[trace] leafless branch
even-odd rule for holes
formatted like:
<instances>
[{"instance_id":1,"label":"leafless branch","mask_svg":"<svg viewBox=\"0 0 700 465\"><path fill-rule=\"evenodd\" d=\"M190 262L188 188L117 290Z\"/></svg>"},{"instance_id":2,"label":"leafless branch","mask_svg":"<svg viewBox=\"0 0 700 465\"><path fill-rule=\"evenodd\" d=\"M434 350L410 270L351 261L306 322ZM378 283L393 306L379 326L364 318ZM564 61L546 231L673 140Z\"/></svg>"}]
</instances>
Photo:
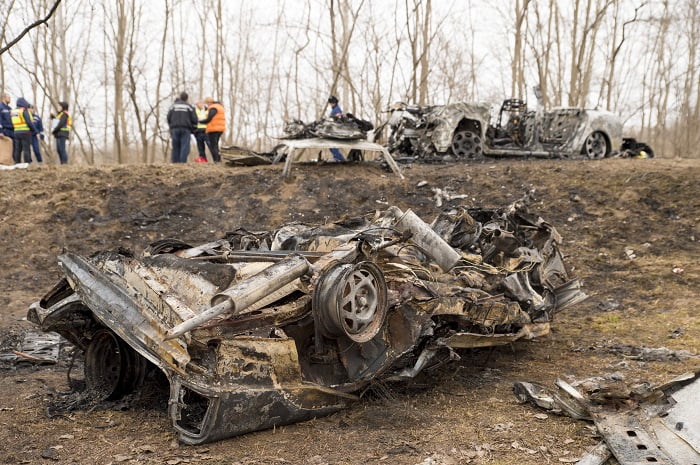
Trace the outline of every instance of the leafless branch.
<instances>
[{"instance_id":1,"label":"leafless branch","mask_svg":"<svg viewBox=\"0 0 700 465\"><path fill-rule=\"evenodd\" d=\"M5 46L0 49L0 55L1 55L8 50L22 39L28 32L34 28L38 27L39 25L47 23L57 9L62 0L56 0L54 4L45 17L36 21L25 28L16 38L11 41Z\"/></svg>"}]
</instances>

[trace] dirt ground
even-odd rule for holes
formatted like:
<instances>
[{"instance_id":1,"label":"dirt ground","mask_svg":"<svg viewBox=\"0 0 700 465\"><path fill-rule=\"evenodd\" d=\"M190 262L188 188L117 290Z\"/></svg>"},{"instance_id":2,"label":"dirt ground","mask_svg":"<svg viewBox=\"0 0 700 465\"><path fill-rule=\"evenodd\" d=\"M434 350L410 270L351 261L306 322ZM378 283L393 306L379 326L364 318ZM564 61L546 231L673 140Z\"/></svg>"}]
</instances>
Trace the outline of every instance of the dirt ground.
<instances>
[{"instance_id":1,"label":"dirt ground","mask_svg":"<svg viewBox=\"0 0 700 465\"><path fill-rule=\"evenodd\" d=\"M530 380L550 385L559 377L571 381L620 371L628 381L643 380L657 383L697 367L700 359L662 362L636 361L608 349L619 344L700 352L700 314L697 310L700 281L700 161L685 160L608 160L599 161L495 160L459 165L405 167L405 181L371 165L311 165L295 167L292 182L281 182L281 167L234 168L223 166L30 167L26 170L0 171L0 353L9 351L31 324L24 319L28 305L43 296L60 276L55 257L65 249L84 254L120 246L138 251L154 240L173 236L194 244L214 239L238 226L265 230L291 220L319 222L397 205L431 219L436 212L431 186L470 196L460 202L474 206L505 206L533 187L537 192L533 210L555 225L563 237L562 249L591 298L559 315L548 337L503 348L462 353L462 359L407 384L394 386L380 395L367 395L351 408L328 417L196 447L179 446L161 401L56 415L46 408L68 389L66 364L38 367L13 363L0 365L0 463L131 464L300 464L516 464L570 463L598 441L590 424L542 412L517 402L511 391L514 380Z\"/></svg>"}]
</instances>

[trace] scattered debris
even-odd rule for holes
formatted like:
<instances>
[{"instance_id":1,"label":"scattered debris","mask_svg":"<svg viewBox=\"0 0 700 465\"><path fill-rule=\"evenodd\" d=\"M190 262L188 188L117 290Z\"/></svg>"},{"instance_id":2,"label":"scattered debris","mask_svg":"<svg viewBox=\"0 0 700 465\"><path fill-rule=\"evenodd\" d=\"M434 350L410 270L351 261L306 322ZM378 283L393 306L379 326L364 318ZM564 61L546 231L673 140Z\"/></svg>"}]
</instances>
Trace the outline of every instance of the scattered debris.
<instances>
[{"instance_id":1,"label":"scattered debris","mask_svg":"<svg viewBox=\"0 0 700 465\"><path fill-rule=\"evenodd\" d=\"M647 144L643 142L638 142L633 138L623 138L619 156L623 158L654 158L655 154L651 147Z\"/></svg>"},{"instance_id":2,"label":"scattered debris","mask_svg":"<svg viewBox=\"0 0 700 465\"><path fill-rule=\"evenodd\" d=\"M700 356L684 350L675 350L664 347L656 348L650 348L642 346L636 346L625 344L601 344L583 347L577 347L570 350L575 352L596 351L602 351L622 356L626 359L647 362L658 362L681 361ZM675 338L673 334L678 332L678 335L682 334L682 329L678 328L671 333L670 338Z\"/></svg>"},{"instance_id":3,"label":"scattered debris","mask_svg":"<svg viewBox=\"0 0 700 465\"><path fill-rule=\"evenodd\" d=\"M597 308L603 311L610 311L619 309L621 306L620 302L611 297L609 297L597 304Z\"/></svg>"},{"instance_id":4,"label":"scattered debris","mask_svg":"<svg viewBox=\"0 0 700 465\"><path fill-rule=\"evenodd\" d=\"M59 334L54 332L27 331L24 335L23 339L18 350L14 350L8 353L0 353L0 360L3 361L16 363L21 361L40 364L52 364L57 363L60 351L61 339Z\"/></svg>"},{"instance_id":5,"label":"scattered debris","mask_svg":"<svg viewBox=\"0 0 700 465\"><path fill-rule=\"evenodd\" d=\"M85 352L85 375L88 391L113 400L139 388L151 363L164 372L170 383L169 415L183 443L196 444L333 413L356 399L356 394L375 380L398 381L413 378L424 369L459 358L456 349L496 346L548 334L555 313L586 298L577 280L570 278L559 249L560 235L550 224L527 210L531 194L504 209L454 207L440 212L430 226L411 211L392 207L385 211L320 225L291 223L271 231L234 230L221 239L194 247L172 239L155 242L138 258L124 251L101 252L89 259L68 252L58 258L66 277L28 311L28 319L46 331L56 331Z\"/></svg>"},{"instance_id":6,"label":"scattered debris","mask_svg":"<svg viewBox=\"0 0 700 465\"><path fill-rule=\"evenodd\" d=\"M606 346L606 350L611 353L621 355L629 359L647 362L657 362L680 361L686 360L690 358L698 357L699 356L684 350L673 350L665 347L655 348L651 348L640 346L635 346L624 344L617 344L610 346Z\"/></svg>"},{"instance_id":7,"label":"scattered debris","mask_svg":"<svg viewBox=\"0 0 700 465\"><path fill-rule=\"evenodd\" d=\"M225 146L220 149L221 156L229 166L255 166L272 164L275 153L276 153L274 148L271 153L262 153L241 147L235 146Z\"/></svg>"},{"instance_id":8,"label":"scattered debris","mask_svg":"<svg viewBox=\"0 0 700 465\"><path fill-rule=\"evenodd\" d=\"M459 200L464 199L470 196L463 194L453 194L446 188L442 189L438 188L430 188L434 195L436 207L441 208L445 202L449 202L453 200Z\"/></svg>"},{"instance_id":9,"label":"scattered debris","mask_svg":"<svg viewBox=\"0 0 700 465\"><path fill-rule=\"evenodd\" d=\"M676 339L683 335L686 332L681 328L677 328L673 330L672 330L668 337L671 339Z\"/></svg>"},{"instance_id":10,"label":"scattered debris","mask_svg":"<svg viewBox=\"0 0 700 465\"><path fill-rule=\"evenodd\" d=\"M653 389L643 382L618 391L615 396L583 396L572 386L559 379L556 384L557 390L550 393L543 389L534 390L526 387L532 383L515 383L514 391L517 398L548 409L552 406L562 412L568 412L569 403L561 403L556 395L565 385L567 390L575 394L568 399L578 404L577 409L586 411L604 440L576 462L580 465L602 465L612 454L621 465L637 465L643 463L655 463L667 465L700 463L700 418L696 413L696 407L700 399L700 371L680 376L663 385ZM646 385L647 389L638 390L638 385ZM553 403L542 402L543 397Z\"/></svg>"},{"instance_id":11,"label":"scattered debris","mask_svg":"<svg viewBox=\"0 0 700 465\"><path fill-rule=\"evenodd\" d=\"M673 273L676 274L682 274L684 273L684 269L679 267L674 267L672 270Z\"/></svg>"}]
</instances>

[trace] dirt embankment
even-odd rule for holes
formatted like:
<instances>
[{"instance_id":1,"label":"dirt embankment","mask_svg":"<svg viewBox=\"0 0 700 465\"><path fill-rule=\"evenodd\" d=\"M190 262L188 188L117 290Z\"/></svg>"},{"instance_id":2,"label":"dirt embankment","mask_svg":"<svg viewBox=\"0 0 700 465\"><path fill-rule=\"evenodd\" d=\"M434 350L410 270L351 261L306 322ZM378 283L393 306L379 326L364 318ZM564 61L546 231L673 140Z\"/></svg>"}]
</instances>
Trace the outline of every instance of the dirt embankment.
<instances>
[{"instance_id":1,"label":"dirt embankment","mask_svg":"<svg viewBox=\"0 0 700 465\"><path fill-rule=\"evenodd\" d=\"M582 378L620 370L626 378L658 382L697 365L697 358L681 362L638 362L611 353L607 348L618 343L700 351L700 317L697 313L700 248L700 162L656 159L652 160L556 161L491 161L454 166L415 166L405 169L406 181L368 165L299 166L291 182L282 182L279 167L239 168L212 166L37 167L0 173L0 315L0 342L13 341L31 325L22 320L28 304L48 290L60 275L55 259L64 248L87 256L98 250L126 247L138 251L154 240L172 236L194 244L216 238L237 227L268 229L290 220L316 223L396 205L411 208L428 220L436 214L433 186L469 197L458 202L473 206L504 206L533 188L537 190L534 210L557 227L565 240L562 248L592 298L559 316L550 337L497 350L465 353L462 360L433 372L408 386L393 387L380 396L369 396L351 409L326 418L199 447L178 447L164 410L141 407L124 410L96 410L49 418L46 403L67 388L64 366L37 370L21 367L3 371L0 384L0 463L154 463L502 463L538 464L576 457L596 442L586 424L557 416L539 419L532 407L517 405L509 389L513 380L525 379L549 383L558 377Z\"/></svg>"}]
</instances>

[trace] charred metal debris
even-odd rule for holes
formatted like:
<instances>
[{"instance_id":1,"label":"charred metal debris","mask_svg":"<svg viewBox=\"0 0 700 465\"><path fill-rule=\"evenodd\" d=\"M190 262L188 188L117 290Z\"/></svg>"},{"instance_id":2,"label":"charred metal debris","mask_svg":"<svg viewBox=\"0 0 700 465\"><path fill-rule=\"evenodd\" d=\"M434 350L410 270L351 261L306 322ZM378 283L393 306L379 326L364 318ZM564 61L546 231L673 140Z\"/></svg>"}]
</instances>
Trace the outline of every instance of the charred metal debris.
<instances>
[{"instance_id":1,"label":"charred metal debris","mask_svg":"<svg viewBox=\"0 0 700 465\"><path fill-rule=\"evenodd\" d=\"M367 133L374 128L371 122L357 118L351 112L341 116L326 117L307 124L300 120L290 120L285 122L283 130L284 134L283 139L292 139L321 138L343 140L363 140L367 139Z\"/></svg>"},{"instance_id":2,"label":"charred metal debris","mask_svg":"<svg viewBox=\"0 0 700 465\"><path fill-rule=\"evenodd\" d=\"M550 411L570 416L575 419L592 421L603 440L575 463L579 465L604 465L613 455L620 465L660 464L665 465L700 465L700 418L697 414L697 406L700 401L700 371L682 375L658 387L654 387L645 382L627 383L620 372L571 384L559 379L552 390L536 383L520 382L514 383L514 393L519 400Z\"/></svg>"},{"instance_id":3,"label":"charred metal debris","mask_svg":"<svg viewBox=\"0 0 700 465\"><path fill-rule=\"evenodd\" d=\"M100 391L105 399L115 399L139 388L148 366L156 365L169 380L169 415L182 443L197 444L329 414L347 406L373 381L400 381L414 377L425 368L459 358L458 349L502 345L547 334L555 314L585 298L578 281L569 275L559 248L561 238L554 227L527 209L528 196L504 209L453 207L441 211L429 226L412 211L392 207L384 211L321 225L292 223L275 230L255 232L239 229L221 239L194 247L173 239L156 242L137 257L125 252L102 252L89 259L69 252L57 258L65 276L43 298L29 307L28 319L45 331L55 331L84 351L87 388Z\"/></svg>"}]
</instances>

